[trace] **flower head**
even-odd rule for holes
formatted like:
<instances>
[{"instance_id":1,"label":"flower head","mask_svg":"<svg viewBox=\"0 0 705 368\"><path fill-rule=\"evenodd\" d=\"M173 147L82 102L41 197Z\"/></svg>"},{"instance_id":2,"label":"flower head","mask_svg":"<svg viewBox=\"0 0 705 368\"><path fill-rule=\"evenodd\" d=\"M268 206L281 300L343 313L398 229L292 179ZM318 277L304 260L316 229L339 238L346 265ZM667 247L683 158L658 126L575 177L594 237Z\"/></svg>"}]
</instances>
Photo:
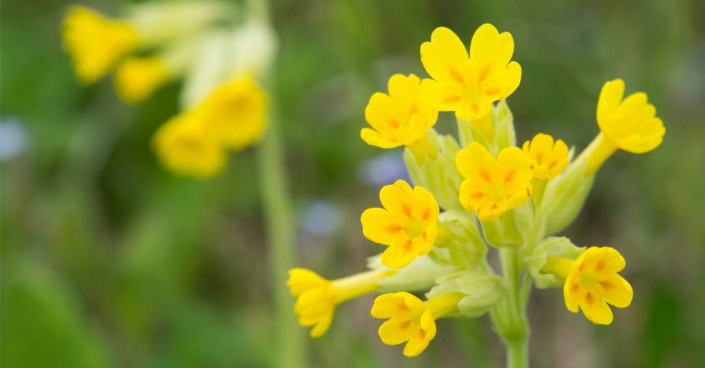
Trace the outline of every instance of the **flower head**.
<instances>
[{"instance_id":1,"label":"flower head","mask_svg":"<svg viewBox=\"0 0 705 368\"><path fill-rule=\"evenodd\" d=\"M457 304L466 295L456 292L445 294L425 302L407 292L398 292L391 294L385 294L377 297L371 311L373 317L381 319L389 319L380 326L378 333L381 339L386 345L398 345L406 342L403 353L406 356L411 357L416 356L423 352L436 334L436 327L435 320L458 311Z\"/></svg>"},{"instance_id":2,"label":"flower head","mask_svg":"<svg viewBox=\"0 0 705 368\"><path fill-rule=\"evenodd\" d=\"M226 146L233 149L242 149L260 140L266 130L268 98L266 94L251 77L241 77L230 82L215 90L202 104L198 109L202 111L207 126L215 132Z\"/></svg>"},{"instance_id":3,"label":"flower head","mask_svg":"<svg viewBox=\"0 0 705 368\"><path fill-rule=\"evenodd\" d=\"M631 285L617 273L625 268L626 263L623 257L615 249L607 247L590 247L573 262L563 288L565 301L568 310L576 314L579 308L590 321L596 324L609 325L613 320L613 314L608 304L624 309L630 305L633 297L633 290Z\"/></svg>"},{"instance_id":4,"label":"flower head","mask_svg":"<svg viewBox=\"0 0 705 368\"><path fill-rule=\"evenodd\" d=\"M439 207L433 195L426 189L418 186L413 189L404 180L400 180L391 185L387 185L380 190L380 200L384 208L374 208L368 209L362 214L361 219L364 236L374 242L389 246L382 255L381 260L384 265L394 268L401 268L407 266L415 257L426 254L430 251L437 234L437 222L439 214Z\"/></svg>"},{"instance_id":5,"label":"flower head","mask_svg":"<svg viewBox=\"0 0 705 368\"><path fill-rule=\"evenodd\" d=\"M163 165L178 175L205 178L213 176L221 172L227 162L227 154L217 136L205 127L201 114L196 110L179 114L161 126L154 136L153 143L157 152L159 159Z\"/></svg>"},{"instance_id":6,"label":"flower head","mask_svg":"<svg viewBox=\"0 0 705 368\"><path fill-rule=\"evenodd\" d=\"M528 155L516 147L509 147L502 150L496 160L483 146L476 142L472 142L468 147L458 152L456 156L456 165L460 173L465 179L461 185L459 197L460 202L466 209L476 212L480 221L492 221L508 210L517 207L523 203L530 197L532 189L531 182L532 177L531 160Z\"/></svg>"},{"instance_id":7,"label":"flower head","mask_svg":"<svg viewBox=\"0 0 705 368\"><path fill-rule=\"evenodd\" d=\"M139 41L137 34L130 25L124 22L109 19L86 7L75 5L69 9L63 25L63 36L65 48L71 56L74 69L81 82L85 84L92 84L109 72L121 57L138 47Z\"/></svg>"},{"instance_id":8,"label":"flower head","mask_svg":"<svg viewBox=\"0 0 705 368\"><path fill-rule=\"evenodd\" d=\"M404 145L410 145L423 137L428 129L435 125L438 115L437 111L421 101L419 94L420 90L420 79L414 75L405 76L397 73L390 78L388 84L389 94L375 93L370 99L365 111L366 120L372 128L362 128L361 137L367 144L383 148L392 148Z\"/></svg>"},{"instance_id":9,"label":"flower head","mask_svg":"<svg viewBox=\"0 0 705 368\"><path fill-rule=\"evenodd\" d=\"M476 120L488 115L493 102L504 99L513 93L519 87L521 76L521 66L515 62L510 62L514 49L514 42L512 37L507 31L500 34L492 24L483 24L473 35L469 53L459 37L448 28L440 27L432 32L431 41L421 45L421 60L427 72L434 79L424 79L422 83L423 97L433 106L442 111L455 111L458 118L464 120Z\"/></svg>"},{"instance_id":10,"label":"flower head","mask_svg":"<svg viewBox=\"0 0 705 368\"><path fill-rule=\"evenodd\" d=\"M115 74L115 86L119 96L127 102L135 104L141 102L147 98L158 88L169 79L169 72L166 65L162 59L153 55L152 57L135 57L129 58L118 65Z\"/></svg>"},{"instance_id":11,"label":"flower head","mask_svg":"<svg viewBox=\"0 0 705 368\"><path fill-rule=\"evenodd\" d=\"M643 153L653 150L661 144L665 131L662 120L655 116L656 112L655 107L647 102L648 98L644 92L638 92L624 98L625 85L623 80L617 79L605 83L600 94L597 109L597 119L599 127L608 140L618 148L633 153Z\"/></svg>"},{"instance_id":12,"label":"flower head","mask_svg":"<svg viewBox=\"0 0 705 368\"><path fill-rule=\"evenodd\" d=\"M534 177L538 179L544 180L552 178L561 173L568 163L568 155L569 153L567 145L561 140L556 140L550 135L538 133L531 141L525 141L522 149L528 155L532 161L532 166Z\"/></svg>"},{"instance_id":13,"label":"flower head","mask_svg":"<svg viewBox=\"0 0 705 368\"><path fill-rule=\"evenodd\" d=\"M314 326L309 335L315 338L323 335L327 331L331 324L336 306L343 302L372 291L379 289L379 281L395 272L394 271L384 270L374 270L332 281L326 279L307 269L299 268L290 269L287 284L293 296L298 298L293 308L299 317L299 323L303 326Z\"/></svg>"}]
</instances>

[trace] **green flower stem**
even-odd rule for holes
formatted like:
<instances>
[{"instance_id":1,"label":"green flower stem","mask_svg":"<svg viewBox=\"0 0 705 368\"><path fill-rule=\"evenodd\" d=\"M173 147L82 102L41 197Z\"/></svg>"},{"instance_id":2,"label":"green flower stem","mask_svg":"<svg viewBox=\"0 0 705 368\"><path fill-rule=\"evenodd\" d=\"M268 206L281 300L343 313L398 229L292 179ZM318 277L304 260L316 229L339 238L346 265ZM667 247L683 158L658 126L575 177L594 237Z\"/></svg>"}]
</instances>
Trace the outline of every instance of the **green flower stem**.
<instances>
[{"instance_id":1,"label":"green flower stem","mask_svg":"<svg viewBox=\"0 0 705 368\"><path fill-rule=\"evenodd\" d=\"M295 265L295 260L293 242L295 236L291 212L287 181L283 163L283 154L278 122L274 114L270 110L268 131L259 147L258 156L262 198L264 207L269 249L269 264L271 275L271 284L275 308L275 325L277 336L277 344L273 351L277 353L277 367L284 368L305 368L305 353L304 339L302 335L303 330L298 328L296 317L293 311L293 300L286 287L287 271Z\"/></svg>"},{"instance_id":2,"label":"green flower stem","mask_svg":"<svg viewBox=\"0 0 705 368\"><path fill-rule=\"evenodd\" d=\"M284 167L283 152L279 121L276 108L276 90L273 86L272 69L265 80L269 87L271 102L268 115L269 120L266 134L259 147L258 156L262 199L264 207L269 249L269 264L271 275L271 285L275 308L276 345L273 350L276 356L275 368L305 368L306 358L303 330L299 328L293 308L294 302L286 286L287 271L295 266L294 240L295 234L286 172ZM266 22L270 19L268 0L248 0L250 16Z\"/></svg>"},{"instance_id":3,"label":"green flower stem","mask_svg":"<svg viewBox=\"0 0 705 368\"><path fill-rule=\"evenodd\" d=\"M490 312L491 319L498 334L502 339L507 350L507 368L529 368L528 345L530 331L526 314L526 300L529 296L526 287L530 288L530 279L522 278L523 267L519 261L519 253L515 250L504 248L500 250L500 258L505 280L507 294L505 298L496 305Z\"/></svg>"}]
</instances>

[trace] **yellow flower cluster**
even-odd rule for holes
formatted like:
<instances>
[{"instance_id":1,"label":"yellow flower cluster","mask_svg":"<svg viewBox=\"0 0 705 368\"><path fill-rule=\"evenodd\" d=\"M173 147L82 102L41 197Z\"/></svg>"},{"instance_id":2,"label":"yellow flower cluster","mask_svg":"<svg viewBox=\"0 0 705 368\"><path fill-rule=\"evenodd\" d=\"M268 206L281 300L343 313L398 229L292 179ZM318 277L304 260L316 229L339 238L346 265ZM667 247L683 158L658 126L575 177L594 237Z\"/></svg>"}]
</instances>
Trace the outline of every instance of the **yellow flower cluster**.
<instances>
[{"instance_id":1,"label":"yellow flower cluster","mask_svg":"<svg viewBox=\"0 0 705 368\"><path fill-rule=\"evenodd\" d=\"M144 101L164 84L178 77L186 76L182 111L160 127L154 136L153 145L162 165L178 175L208 178L221 172L227 163L228 150L240 150L259 141L265 132L267 119L268 96L255 79L267 68L272 54L272 36L268 28L258 22L250 22L236 27L225 37L220 21L231 13L227 3L187 1L177 2L158 2L135 5L124 19L110 19L86 7L75 5L68 10L63 27L64 44L79 80L85 84L92 84L114 69L117 94L126 102L137 103ZM226 46L236 48L239 55L226 55L221 52ZM144 56L129 56L136 51L149 52ZM245 53L255 43L258 51Z\"/></svg>"},{"instance_id":2,"label":"yellow flower cluster","mask_svg":"<svg viewBox=\"0 0 705 368\"><path fill-rule=\"evenodd\" d=\"M512 115L505 101L520 85L522 67L512 59L515 46L511 35L485 23L473 35L469 51L455 33L445 27L437 28L420 49L422 63L430 78L394 74L389 80L387 93L372 94L364 113L370 128L362 128L361 138L370 145L386 149L405 146L404 159L415 186L401 180L380 189L381 208L366 209L361 215L362 233L368 240L388 247L368 266L373 270L346 279L345 285L357 292L341 292L340 281L323 281L308 270L292 269L289 287L298 300L295 309L303 326L315 326L311 335L319 336L329 327L336 303L371 291L386 292L375 300L371 315L386 320L378 330L384 344L395 345L406 343L403 352L407 357L419 355L436 335L436 319L449 316L475 317L489 311L496 330L511 350L524 345L528 335L526 308L528 288L562 287L566 306L571 313L581 311L590 322L607 325L613 322L612 306L623 309L631 304L634 290L619 273L625 268L625 260L615 248L577 247L566 238L551 237L570 223L579 212L591 188L596 170L618 149L640 154L652 150L661 144L666 130L643 92L624 97L624 81L607 81L598 97L597 120L601 133L576 159L566 143L542 132L518 146ZM440 111L453 111L458 122L459 139L439 134L434 128ZM503 272L496 273L485 257L490 248L496 248ZM421 285L432 285L424 300L409 293ZM309 294L302 293L302 274L308 275ZM373 281L365 275L376 271ZM347 280L356 280L354 288Z\"/></svg>"},{"instance_id":3,"label":"yellow flower cluster","mask_svg":"<svg viewBox=\"0 0 705 368\"><path fill-rule=\"evenodd\" d=\"M86 84L92 84L101 78L125 55L139 47L140 43L137 33L127 22L109 19L98 13L84 6L74 5L69 10L63 25L63 35L65 47L72 57L73 66L79 79Z\"/></svg>"},{"instance_id":4,"label":"yellow flower cluster","mask_svg":"<svg viewBox=\"0 0 705 368\"><path fill-rule=\"evenodd\" d=\"M153 143L162 164L177 175L208 178L221 172L227 161L227 149L239 150L260 140L265 131L266 123L267 95L250 77L244 77L230 82L216 90L208 99L194 109L183 112L174 117L159 128L154 137Z\"/></svg>"}]
</instances>

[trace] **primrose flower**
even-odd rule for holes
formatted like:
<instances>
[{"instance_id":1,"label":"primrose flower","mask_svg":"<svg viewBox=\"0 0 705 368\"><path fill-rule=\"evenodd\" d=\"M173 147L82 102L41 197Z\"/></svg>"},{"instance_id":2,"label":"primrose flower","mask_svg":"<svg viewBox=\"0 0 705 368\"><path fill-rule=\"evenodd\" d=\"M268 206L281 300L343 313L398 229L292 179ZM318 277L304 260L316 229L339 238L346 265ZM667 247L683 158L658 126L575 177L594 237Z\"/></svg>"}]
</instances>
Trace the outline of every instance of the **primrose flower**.
<instances>
[{"instance_id":1,"label":"primrose flower","mask_svg":"<svg viewBox=\"0 0 705 368\"><path fill-rule=\"evenodd\" d=\"M162 58L154 56L148 57L131 57L119 64L115 74L115 85L119 96L125 101L133 104L141 102L147 98L159 87L169 79L170 75L167 66Z\"/></svg>"},{"instance_id":2,"label":"primrose flower","mask_svg":"<svg viewBox=\"0 0 705 368\"><path fill-rule=\"evenodd\" d=\"M367 144L386 149L401 146L409 146L419 159L430 150L420 150L415 147L428 148L428 142L422 146L426 133L437 122L438 112L429 106L420 99L420 79L414 75L405 76L397 73L390 78L388 84L389 94L375 93L370 99L365 111L366 120L372 128L362 128L361 137Z\"/></svg>"},{"instance_id":3,"label":"primrose flower","mask_svg":"<svg viewBox=\"0 0 705 368\"><path fill-rule=\"evenodd\" d=\"M531 160L527 154L517 147L507 147L500 152L496 160L483 145L473 141L468 147L458 152L456 156L456 165L459 172L465 179L461 185L459 197L460 202L467 210L476 212L479 220L484 222L496 219L508 210L515 208L524 203L530 197L532 190L531 181L532 177Z\"/></svg>"},{"instance_id":4,"label":"primrose flower","mask_svg":"<svg viewBox=\"0 0 705 368\"><path fill-rule=\"evenodd\" d=\"M423 352L436 334L436 319L458 312L458 302L467 295L456 292L448 293L424 302L412 294L405 292L398 292L382 295L377 297L371 310L371 314L374 318L387 319L379 328L379 335L384 344L391 345L398 345L406 342L403 353L406 356L411 357L416 356Z\"/></svg>"},{"instance_id":5,"label":"primrose flower","mask_svg":"<svg viewBox=\"0 0 705 368\"><path fill-rule=\"evenodd\" d=\"M561 173L568 163L568 157L569 151L567 145L561 140L555 140L552 136L539 133L530 141L526 141L521 149L529 156L532 161L532 168L535 179L546 180L554 177Z\"/></svg>"},{"instance_id":6,"label":"primrose flower","mask_svg":"<svg viewBox=\"0 0 705 368\"><path fill-rule=\"evenodd\" d=\"M563 290L566 306L569 311L576 313L580 309L589 320L595 324L610 325L613 320L613 314L608 304L621 308L629 307L633 298L633 290L630 284L617 273L625 268L626 263L623 257L615 249L608 247L590 247L574 261L567 258L548 257L547 265L541 271L547 271L565 279Z\"/></svg>"},{"instance_id":7,"label":"primrose flower","mask_svg":"<svg viewBox=\"0 0 705 368\"><path fill-rule=\"evenodd\" d=\"M436 28L432 34L430 42L425 42L421 47L421 60L426 70L433 79L424 79L421 84L422 96L433 106L442 111L455 111L457 118L463 120L475 120L485 117L490 111L493 102L507 98L517 89L520 83L522 70L518 62L510 62L514 49L513 37L507 32L499 33L492 24L484 24L478 28L472 38L469 56L465 45L452 30L442 27Z\"/></svg>"},{"instance_id":8,"label":"primrose flower","mask_svg":"<svg viewBox=\"0 0 705 368\"><path fill-rule=\"evenodd\" d=\"M602 163L618 149L637 154L649 152L660 145L665 134L665 130L662 120L655 116L656 110L654 106L648 103L648 96L641 91L624 98L625 85L622 79L605 82L599 97L597 109L597 121L601 132L591 146L586 169L586 177L597 170Z\"/></svg>"},{"instance_id":9,"label":"primrose flower","mask_svg":"<svg viewBox=\"0 0 705 368\"><path fill-rule=\"evenodd\" d=\"M361 220L364 236L371 241L388 246L381 256L381 261L385 266L393 268L401 268L407 266L415 257L427 254L430 250L436 238L438 230L437 225L439 214L439 207L433 195L425 188L417 186L413 189L404 180L398 180L394 184L383 187L380 192L380 200L384 208L373 208L365 210L361 216Z\"/></svg>"},{"instance_id":10,"label":"primrose flower","mask_svg":"<svg viewBox=\"0 0 705 368\"><path fill-rule=\"evenodd\" d=\"M217 136L206 128L203 121L203 116L196 110L179 114L161 126L153 138L153 143L161 163L166 167L178 175L205 178L213 176L221 172L227 162L227 154Z\"/></svg>"},{"instance_id":11,"label":"primrose flower","mask_svg":"<svg viewBox=\"0 0 705 368\"><path fill-rule=\"evenodd\" d=\"M266 129L268 100L266 94L251 77L241 77L231 81L217 89L197 109L202 111L206 123L209 129L213 130L227 147L238 150L257 142L261 139Z\"/></svg>"},{"instance_id":12,"label":"primrose flower","mask_svg":"<svg viewBox=\"0 0 705 368\"><path fill-rule=\"evenodd\" d=\"M364 294L380 289L378 282L396 271L384 270L374 270L336 280L328 280L307 269L299 268L289 269L289 279L286 284L290 289L291 294L297 298L294 308L299 317L299 323L303 326L313 326L309 336L316 338L322 336L329 328L333 318L335 308L338 304Z\"/></svg>"},{"instance_id":13,"label":"primrose flower","mask_svg":"<svg viewBox=\"0 0 705 368\"><path fill-rule=\"evenodd\" d=\"M71 56L73 67L80 81L85 84L92 84L109 72L119 59L136 49L140 44L137 33L128 23L110 19L84 6L74 5L69 10L64 20L63 31L64 46Z\"/></svg>"}]
</instances>

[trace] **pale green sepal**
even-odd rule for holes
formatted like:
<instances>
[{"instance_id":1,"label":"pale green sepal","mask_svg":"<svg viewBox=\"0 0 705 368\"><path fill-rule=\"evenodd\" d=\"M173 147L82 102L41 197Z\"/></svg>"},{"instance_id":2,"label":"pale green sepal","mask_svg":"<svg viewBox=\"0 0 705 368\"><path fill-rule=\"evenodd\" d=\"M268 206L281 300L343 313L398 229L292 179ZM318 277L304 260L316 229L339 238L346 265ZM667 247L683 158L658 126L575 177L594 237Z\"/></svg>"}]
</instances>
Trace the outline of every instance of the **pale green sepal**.
<instances>
[{"instance_id":1,"label":"pale green sepal","mask_svg":"<svg viewBox=\"0 0 705 368\"><path fill-rule=\"evenodd\" d=\"M472 268L482 261L487 252L487 248L479 233L475 219L465 211L449 210L440 214L438 222L438 233L435 244L430 254L438 263L449 264L464 268Z\"/></svg>"},{"instance_id":2,"label":"pale green sepal","mask_svg":"<svg viewBox=\"0 0 705 368\"><path fill-rule=\"evenodd\" d=\"M505 100L501 100L493 109L492 113L494 113L496 125L495 130L495 144L498 152L507 147L516 146L516 137L515 128L513 122L513 116Z\"/></svg>"},{"instance_id":3,"label":"pale green sepal","mask_svg":"<svg viewBox=\"0 0 705 368\"><path fill-rule=\"evenodd\" d=\"M460 185L462 179L455 165L455 156L459 149L458 144L453 137L446 135L439 135L434 129L430 129L427 134L430 145L437 154L436 159L426 158L420 165L417 161L412 153L408 148L404 150L403 157L410 176L415 185L422 186L431 192L439 204L441 208L448 210L453 209L462 209L458 199L459 195L458 193Z\"/></svg>"},{"instance_id":4,"label":"pale green sepal","mask_svg":"<svg viewBox=\"0 0 705 368\"><path fill-rule=\"evenodd\" d=\"M502 279L496 275L484 271L472 270L463 270L446 275L438 278L437 283L425 296L429 299L451 292L458 292L468 295L458 302L458 308L461 315L469 317L475 317L485 313L505 295L505 290L503 284Z\"/></svg>"},{"instance_id":5,"label":"pale green sepal","mask_svg":"<svg viewBox=\"0 0 705 368\"><path fill-rule=\"evenodd\" d=\"M488 116L482 119L488 119L491 121L492 129L490 137L479 127L471 121L459 120L457 121L461 147L467 147L471 142L476 142L482 145L495 156L504 148L511 146L516 146L516 139L515 130L513 122L513 116L505 100L501 100L496 106L493 106Z\"/></svg>"},{"instance_id":6,"label":"pale green sepal","mask_svg":"<svg viewBox=\"0 0 705 368\"><path fill-rule=\"evenodd\" d=\"M381 287L380 292L417 291L426 290L431 287L436 283L436 278L454 271L457 267L441 264L436 262L428 256L420 256L415 258L408 266L401 269L394 269L384 266L381 262L381 254L367 258L367 267L372 270L391 270L396 271L396 273L379 281L378 284Z\"/></svg>"},{"instance_id":7,"label":"pale green sepal","mask_svg":"<svg viewBox=\"0 0 705 368\"><path fill-rule=\"evenodd\" d=\"M587 160L585 156L579 156L575 161L571 162L563 173L548 182L540 208L541 216L545 218L546 222L546 234L550 235L557 233L565 228L576 218L582 207L589 193L594 181L594 174L587 178L584 177L585 169Z\"/></svg>"},{"instance_id":8,"label":"pale green sepal","mask_svg":"<svg viewBox=\"0 0 705 368\"><path fill-rule=\"evenodd\" d=\"M532 253L524 257L524 260L527 265L535 284L537 288L542 289L553 287L561 287L565 281L554 275L539 272L545 265L548 257L559 257L572 259L576 259L585 251L586 247L577 247L567 237L550 237L545 239L534 249Z\"/></svg>"},{"instance_id":9,"label":"pale green sepal","mask_svg":"<svg viewBox=\"0 0 705 368\"><path fill-rule=\"evenodd\" d=\"M530 238L534 238L533 234L536 226L534 209L532 201L528 201L517 208L507 211L498 218L492 221L482 222L483 232L486 240L492 245L496 247L506 247L514 249L518 249L524 246Z\"/></svg>"}]
</instances>

